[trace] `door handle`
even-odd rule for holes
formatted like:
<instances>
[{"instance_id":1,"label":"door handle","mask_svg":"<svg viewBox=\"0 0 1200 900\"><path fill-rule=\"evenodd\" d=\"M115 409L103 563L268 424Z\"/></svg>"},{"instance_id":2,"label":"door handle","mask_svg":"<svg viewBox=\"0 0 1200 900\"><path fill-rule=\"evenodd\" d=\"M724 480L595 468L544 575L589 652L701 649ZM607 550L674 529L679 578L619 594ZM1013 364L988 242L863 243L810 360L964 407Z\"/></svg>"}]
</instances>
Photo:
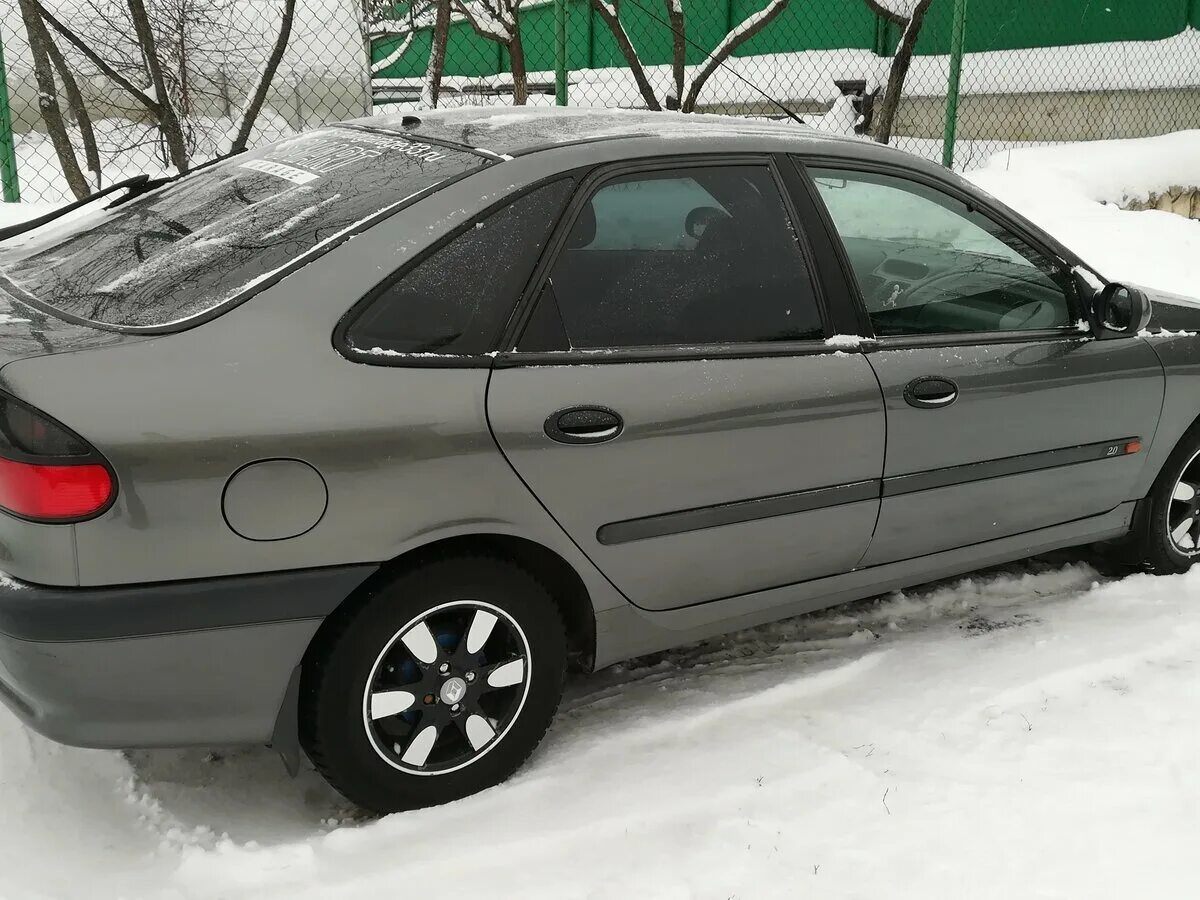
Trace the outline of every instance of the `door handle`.
<instances>
[{"instance_id":1,"label":"door handle","mask_svg":"<svg viewBox=\"0 0 1200 900\"><path fill-rule=\"evenodd\" d=\"M623 420L615 411L602 407L581 406L558 411L547 418L544 427L546 435L556 442L568 444L593 444L615 439L623 430Z\"/></svg>"},{"instance_id":2,"label":"door handle","mask_svg":"<svg viewBox=\"0 0 1200 900\"><path fill-rule=\"evenodd\" d=\"M957 398L959 394L958 386L951 380L935 376L927 376L909 381L904 390L904 399L910 406L923 409L938 409L951 405Z\"/></svg>"}]
</instances>

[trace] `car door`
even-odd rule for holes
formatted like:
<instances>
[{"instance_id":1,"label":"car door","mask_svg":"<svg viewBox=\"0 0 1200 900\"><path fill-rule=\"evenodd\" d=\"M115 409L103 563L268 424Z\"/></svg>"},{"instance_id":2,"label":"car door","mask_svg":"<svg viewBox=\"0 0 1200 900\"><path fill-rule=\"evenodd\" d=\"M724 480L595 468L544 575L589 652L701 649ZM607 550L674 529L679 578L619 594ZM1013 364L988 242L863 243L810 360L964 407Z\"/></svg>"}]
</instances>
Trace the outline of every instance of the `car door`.
<instances>
[{"instance_id":1,"label":"car door","mask_svg":"<svg viewBox=\"0 0 1200 900\"><path fill-rule=\"evenodd\" d=\"M532 290L536 298L512 351L498 357L488 391L488 415L497 441L518 474L583 551L630 600L647 609L667 609L756 591L851 569L865 552L878 511L884 435L883 397L864 355L825 344L839 310L827 310L779 182L775 162L765 157L679 160L600 171L581 187Z\"/></svg>"},{"instance_id":2,"label":"car door","mask_svg":"<svg viewBox=\"0 0 1200 900\"><path fill-rule=\"evenodd\" d=\"M809 165L810 182L842 241L853 278L847 290L859 294L877 342L868 357L884 392L888 422L881 515L864 565L880 564L1017 534L1110 511L1132 497L1143 458L1138 451L1154 437L1165 383L1157 357L1141 338L1097 340L1088 332L1071 267L1030 230L982 209L979 200L962 194L951 184L901 171L850 169L841 164Z\"/></svg>"}]
</instances>

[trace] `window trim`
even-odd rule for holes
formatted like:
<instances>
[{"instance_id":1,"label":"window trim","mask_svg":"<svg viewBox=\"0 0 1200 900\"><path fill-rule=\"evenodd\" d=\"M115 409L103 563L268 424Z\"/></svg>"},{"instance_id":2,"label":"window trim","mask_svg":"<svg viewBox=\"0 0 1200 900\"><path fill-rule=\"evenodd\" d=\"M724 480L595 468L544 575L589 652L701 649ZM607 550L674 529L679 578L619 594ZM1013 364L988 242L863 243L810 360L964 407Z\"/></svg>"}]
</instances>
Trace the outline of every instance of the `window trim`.
<instances>
[{"instance_id":1,"label":"window trim","mask_svg":"<svg viewBox=\"0 0 1200 900\"><path fill-rule=\"evenodd\" d=\"M433 354L395 351L387 355L375 354L352 345L347 334L361 316L387 291L416 267L474 227L475 222L489 217L546 185L571 178L575 183L548 234L546 245L539 253L530 277L536 279L541 260L554 237L565 213L569 209L586 169L556 172L524 186L500 199L439 238L379 281L345 311L336 324L331 337L333 347L344 358L355 363L385 367L438 368L487 368L491 366L501 340L529 289L529 281L523 286L507 315L501 317L501 325L488 342L489 351L477 354Z\"/></svg>"},{"instance_id":2,"label":"window trim","mask_svg":"<svg viewBox=\"0 0 1200 900\"><path fill-rule=\"evenodd\" d=\"M1088 320L1083 300L1075 286L1065 293L1072 322L1067 325L1046 329L877 336L843 241L815 183L811 168L839 170L851 173L887 176L918 184L954 199L1008 231L1048 258L1055 260L1068 270L1081 266L1090 269L1075 253L1013 211L1005 209L986 196L978 196L950 180L896 164L809 153L791 153L790 157L833 244L839 261L846 293L854 302L873 349L915 349L925 347L960 346L1068 339L1093 340L1095 335L1079 331L1076 322Z\"/></svg>"},{"instance_id":3,"label":"window trim","mask_svg":"<svg viewBox=\"0 0 1200 900\"><path fill-rule=\"evenodd\" d=\"M521 304L503 337L495 363L497 368L531 365L607 364L615 363L693 360L712 358L747 358L827 354L852 348L830 346L826 342L833 334L828 294L804 227L804 222L775 153L752 151L743 153L686 154L677 156L640 158L599 165L578 182L575 192L547 243ZM669 172L684 169L717 166L764 166L771 175L808 271L824 335L820 340L676 345L652 345L640 347L572 349L557 351L521 351L518 346L534 313L550 274L585 203L601 185L617 178L647 172Z\"/></svg>"}]
</instances>

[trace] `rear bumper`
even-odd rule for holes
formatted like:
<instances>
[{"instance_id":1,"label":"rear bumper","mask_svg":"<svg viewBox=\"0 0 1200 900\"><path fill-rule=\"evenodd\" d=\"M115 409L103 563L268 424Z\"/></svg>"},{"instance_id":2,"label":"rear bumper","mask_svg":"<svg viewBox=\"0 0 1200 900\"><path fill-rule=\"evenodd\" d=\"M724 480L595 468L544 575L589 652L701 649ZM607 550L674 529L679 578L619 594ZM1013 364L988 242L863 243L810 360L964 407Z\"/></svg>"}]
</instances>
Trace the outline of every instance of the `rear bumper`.
<instances>
[{"instance_id":1,"label":"rear bumper","mask_svg":"<svg viewBox=\"0 0 1200 900\"><path fill-rule=\"evenodd\" d=\"M290 678L323 618L376 569L368 565L203 580L105 588L49 588L9 581L0 584L0 700L35 730L55 740L77 746L115 748L260 743L270 742Z\"/></svg>"}]
</instances>

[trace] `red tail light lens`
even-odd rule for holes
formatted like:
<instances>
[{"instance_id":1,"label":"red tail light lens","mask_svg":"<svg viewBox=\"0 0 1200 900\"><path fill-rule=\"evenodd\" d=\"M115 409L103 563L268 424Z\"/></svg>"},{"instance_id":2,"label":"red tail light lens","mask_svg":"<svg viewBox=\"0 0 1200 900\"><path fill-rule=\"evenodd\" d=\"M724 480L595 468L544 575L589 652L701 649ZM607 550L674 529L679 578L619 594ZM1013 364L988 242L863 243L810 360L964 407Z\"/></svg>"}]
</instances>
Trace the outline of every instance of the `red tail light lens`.
<instances>
[{"instance_id":1,"label":"red tail light lens","mask_svg":"<svg viewBox=\"0 0 1200 900\"><path fill-rule=\"evenodd\" d=\"M88 517L103 509L108 503L112 494L112 477L104 466L96 464L68 465L46 465L18 462L0 458L0 506L22 517L44 521L76 520Z\"/></svg>"},{"instance_id":2,"label":"red tail light lens","mask_svg":"<svg viewBox=\"0 0 1200 900\"><path fill-rule=\"evenodd\" d=\"M25 403L0 393L0 509L24 518L42 522L73 522L92 517L107 508L115 494L115 483L110 469L98 452L77 435Z\"/></svg>"}]
</instances>

